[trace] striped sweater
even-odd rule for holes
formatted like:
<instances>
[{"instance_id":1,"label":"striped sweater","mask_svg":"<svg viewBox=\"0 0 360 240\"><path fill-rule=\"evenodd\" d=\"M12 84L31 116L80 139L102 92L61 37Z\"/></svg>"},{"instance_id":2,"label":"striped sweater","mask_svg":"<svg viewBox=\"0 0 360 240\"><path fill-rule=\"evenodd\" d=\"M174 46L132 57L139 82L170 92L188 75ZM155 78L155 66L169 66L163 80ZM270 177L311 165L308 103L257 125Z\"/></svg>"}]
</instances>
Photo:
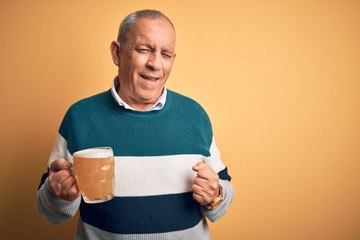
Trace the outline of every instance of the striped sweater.
<instances>
[{"instance_id":1,"label":"striped sweater","mask_svg":"<svg viewBox=\"0 0 360 240\"><path fill-rule=\"evenodd\" d=\"M110 90L82 100L71 106L65 115L60 127L58 137L49 159L48 167L54 159L63 158L72 162L72 153L79 150L92 147L109 146L114 149L116 183L115 196L111 201L97 204L86 204L81 197L71 202L56 198L52 193L45 173L40 184L37 196L37 200L39 211L49 223L53 224L65 221L72 217L80 210L80 214L75 239L189 239L211 239L206 219L216 222L226 211L233 198L233 191L227 169L221 160L220 155L214 140L210 121L206 113L200 105L193 100L169 90L164 108L158 111L144 112L128 110L118 105ZM195 201L192 196L192 181L196 174L191 167L201 160L208 164L220 175L220 183L223 188L224 202L214 210L208 210Z\"/></svg>"}]
</instances>

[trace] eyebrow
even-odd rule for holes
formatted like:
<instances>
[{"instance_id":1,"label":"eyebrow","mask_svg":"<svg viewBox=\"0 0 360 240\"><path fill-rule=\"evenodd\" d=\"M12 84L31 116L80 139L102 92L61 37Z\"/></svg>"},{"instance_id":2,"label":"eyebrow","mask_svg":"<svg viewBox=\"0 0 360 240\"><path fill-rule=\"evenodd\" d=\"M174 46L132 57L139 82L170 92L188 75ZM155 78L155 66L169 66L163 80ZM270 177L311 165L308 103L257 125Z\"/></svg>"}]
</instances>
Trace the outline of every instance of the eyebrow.
<instances>
[{"instance_id":1,"label":"eyebrow","mask_svg":"<svg viewBox=\"0 0 360 240\"><path fill-rule=\"evenodd\" d=\"M136 43L138 44L134 44L134 48L145 47L146 47L152 50L157 49L155 48L150 44L152 43ZM174 49L168 48L166 47L159 50L162 52L164 52L173 54L175 53Z\"/></svg>"}]
</instances>

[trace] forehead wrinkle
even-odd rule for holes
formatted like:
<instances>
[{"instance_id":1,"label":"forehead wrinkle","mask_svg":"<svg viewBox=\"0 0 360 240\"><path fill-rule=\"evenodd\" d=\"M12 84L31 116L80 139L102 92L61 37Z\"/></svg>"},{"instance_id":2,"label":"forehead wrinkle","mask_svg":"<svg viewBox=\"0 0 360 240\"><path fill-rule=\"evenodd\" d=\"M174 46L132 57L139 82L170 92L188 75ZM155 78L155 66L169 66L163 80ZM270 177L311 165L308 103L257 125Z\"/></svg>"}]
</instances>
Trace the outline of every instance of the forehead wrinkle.
<instances>
[{"instance_id":1,"label":"forehead wrinkle","mask_svg":"<svg viewBox=\"0 0 360 240\"><path fill-rule=\"evenodd\" d=\"M167 39L174 42L175 44L176 35L175 37L175 32L171 25L166 20L154 19L139 19L134 25L132 29L133 30L137 30L141 35L145 35L159 36L163 36L167 37ZM146 28L143 28L145 24ZM152 24L149 23L151 22Z\"/></svg>"}]
</instances>

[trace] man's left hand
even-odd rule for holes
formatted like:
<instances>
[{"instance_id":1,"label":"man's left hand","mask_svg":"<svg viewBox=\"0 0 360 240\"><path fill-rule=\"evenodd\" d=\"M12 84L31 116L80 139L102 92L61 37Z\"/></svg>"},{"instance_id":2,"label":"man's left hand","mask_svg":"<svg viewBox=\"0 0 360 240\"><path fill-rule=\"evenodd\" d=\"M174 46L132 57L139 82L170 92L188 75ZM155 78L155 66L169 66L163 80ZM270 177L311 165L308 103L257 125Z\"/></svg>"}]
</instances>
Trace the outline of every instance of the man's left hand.
<instances>
[{"instance_id":1,"label":"man's left hand","mask_svg":"<svg viewBox=\"0 0 360 240\"><path fill-rule=\"evenodd\" d=\"M193 194L193 198L202 205L206 205L213 201L216 197L218 197L220 192L219 177L217 173L208 165L202 162L199 162L194 166L192 168L196 173L197 171L197 176L194 178L192 188Z\"/></svg>"}]
</instances>

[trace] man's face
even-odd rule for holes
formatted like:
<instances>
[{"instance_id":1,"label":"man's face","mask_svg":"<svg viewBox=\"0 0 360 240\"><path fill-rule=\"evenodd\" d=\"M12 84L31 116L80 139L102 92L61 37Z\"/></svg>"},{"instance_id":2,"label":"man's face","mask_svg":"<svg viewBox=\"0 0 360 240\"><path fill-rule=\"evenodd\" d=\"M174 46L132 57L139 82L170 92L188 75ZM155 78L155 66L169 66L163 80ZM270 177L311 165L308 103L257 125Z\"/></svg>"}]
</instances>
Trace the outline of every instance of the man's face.
<instances>
[{"instance_id":1,"label":"man's face","mask_svg":"<svg viewBox=\"0 0 360 240\"><path fill-rule=\"evenodd\" d=\"M120 89L119 93L122 99L135 109L139 110L143 110L153 105L161 95L165 84L170 74L175 56L175 33L171 24L166 20L162 18L153 19L147 18L142 18L137 20L128 34L125 46L119 46L118 51L118 60L113 60L119 69Z\"/></svg>"}]
</instances>

